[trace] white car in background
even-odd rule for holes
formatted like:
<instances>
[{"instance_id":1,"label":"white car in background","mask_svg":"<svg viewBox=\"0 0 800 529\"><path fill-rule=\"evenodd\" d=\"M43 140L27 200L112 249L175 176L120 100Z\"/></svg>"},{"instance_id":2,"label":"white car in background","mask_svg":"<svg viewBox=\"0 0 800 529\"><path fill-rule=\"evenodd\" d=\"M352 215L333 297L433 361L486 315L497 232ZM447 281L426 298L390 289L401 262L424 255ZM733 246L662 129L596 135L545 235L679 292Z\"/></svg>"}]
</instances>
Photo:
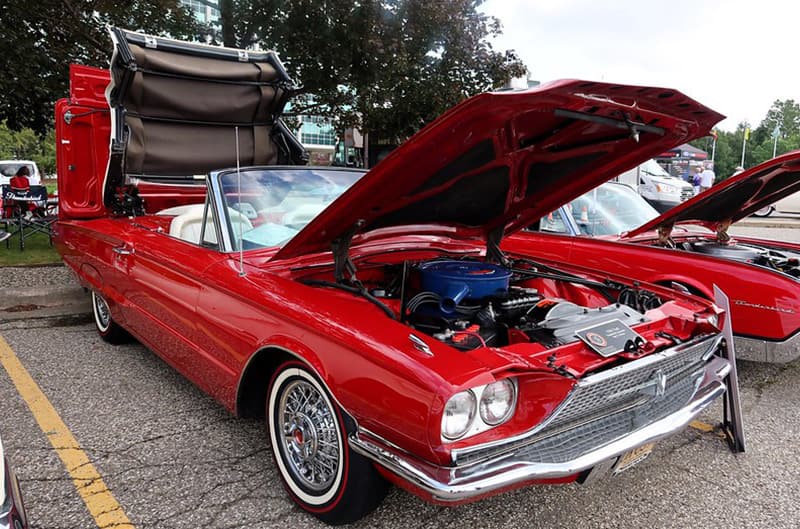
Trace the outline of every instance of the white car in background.
<instances>
[{"instance_id":1,"label":"white car in background","mask_svg":"<svg viewBox=\"0 0 800 529\"><path fill-rule=\"evenodd\" d=\"M28 160L0 160L0 185L5 185L9 184L10 180L16 173L23 164L28 167L30 173L29 182L32 185L41 185L41 174L35 162Z\"/></svg>"}]
</instances>

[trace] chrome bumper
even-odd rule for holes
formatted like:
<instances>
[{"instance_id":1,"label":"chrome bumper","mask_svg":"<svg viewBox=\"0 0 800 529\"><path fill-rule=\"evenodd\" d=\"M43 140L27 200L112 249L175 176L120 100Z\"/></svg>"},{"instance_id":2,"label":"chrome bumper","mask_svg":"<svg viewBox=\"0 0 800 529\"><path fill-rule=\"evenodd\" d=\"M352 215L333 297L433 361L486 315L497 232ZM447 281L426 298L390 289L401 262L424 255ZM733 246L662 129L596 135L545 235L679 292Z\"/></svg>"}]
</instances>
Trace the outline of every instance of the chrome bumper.
<instances>
[{"instance_id":1,"label":"chrome bumper","mask_svg":"<svg viewBox=\"0 0 800 529\"><path fill-rule=\"evenodd\" d=\"M726 390L724 379L732 368L727 360L715 356L706 364L702 381L689 402L679 410L603 446L598 447L572 460L560 463L545 463L529 460L525 457L524 448L473 464L460 466L444 467L422 461L368 431L360 430L350 435L350 445L354 450L431 495L434 499L445 502L462 501L527 482L571 476L619 456L632 449L670 436L682 429Z\"/></svg>"},{"instance_id":2,"label":"chrome bumper","mask_svg":"<svg viewBox=\"0 0 800 529\"><path fill-rule=\"evenodd\" d=\"M5 465L6 475L0 478L5 480L5 489L6 495L5 502L0 507L0 529L26 529L29 527L20 492L17 478L9 466L7 459Z\"/></svg>"},{"instance_id":3,"label":"chrome bumper","mask_svg":"<svg viewBox=\"0 0 800 529\"><path fill-rule=\"evenodd\" d=\"M736 359L741 359L759 362L774 363L787 363L800 358L800 332L787 340L780 342L734 336Z\"/></svg>"}]
</instances>

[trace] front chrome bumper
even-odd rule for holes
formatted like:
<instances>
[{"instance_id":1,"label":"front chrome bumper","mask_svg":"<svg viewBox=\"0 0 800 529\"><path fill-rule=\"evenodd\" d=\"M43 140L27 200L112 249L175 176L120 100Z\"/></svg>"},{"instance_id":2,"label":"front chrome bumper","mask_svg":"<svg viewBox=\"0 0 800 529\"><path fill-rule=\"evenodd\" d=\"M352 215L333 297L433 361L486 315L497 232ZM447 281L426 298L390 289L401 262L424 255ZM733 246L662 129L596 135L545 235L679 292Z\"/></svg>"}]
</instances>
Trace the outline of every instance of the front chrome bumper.
<instances>
[{"instance_id":1,"label":"front chrome bumper","mask_svg":"<svg viewBox=\"0 0 800 529\"><path fill-rule=\"evenodd\" d=\"M362 429L350 435L350 445L356 451L432 496L436 500L446 502L459 502L482 496L528 482L572 476L619 456L628 451L641 446L670 436L682 429L726 390L724 380L731 368L728 361L715 355L705 364L702 379L690 400L678 410L607 444L594 448L571 460L555 463L549 463L533 460L527 455L524 447L477 463L451 466L438 466L419 459L375 435Z\"/></svg>"},{"instance_id":2,"label":"front chrome bumper","mask_svg":"<svg viewBox=\"0 0 800 529\"><path fill-rule=\"evenodd\" d=\"M736 354L736 358L751 361L771 363L787 363L800 358L800 332L784 341L770 341L753 338L748 338L737 336L734 337L734 341Z\"/></svg>"}]
</instances>

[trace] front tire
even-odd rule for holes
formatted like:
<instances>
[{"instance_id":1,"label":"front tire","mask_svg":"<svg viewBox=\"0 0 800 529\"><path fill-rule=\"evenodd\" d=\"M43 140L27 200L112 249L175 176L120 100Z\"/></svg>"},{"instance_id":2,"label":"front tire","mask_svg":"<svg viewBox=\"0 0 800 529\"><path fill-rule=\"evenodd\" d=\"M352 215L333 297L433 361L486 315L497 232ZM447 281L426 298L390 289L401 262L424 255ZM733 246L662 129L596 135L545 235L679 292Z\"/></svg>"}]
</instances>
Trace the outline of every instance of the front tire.
<instances>
[{"instance_id":1,"label":"front tire","mask_svg":"<svg viewBox=\"0 0 800 529\"><path fill-rule=\"evenodd\" d=\"M103 340L112 344L119 344L124 343L130 340L130 335L120 326L114 321L108 304L102 296L93 291L91 293L94 320L98 333Z\"/></svg>"},{"instance_id":2,"label":"front tire","mask_svg":"<svg viewBox=\"0 0 800 529\"><path fill-rule=\"evenodd\" d=\"M279 367L270 384L267 400L267 427L275 461L285 488L297 505L326 523L334 525L350 523L360 519L377 507L388 491L388 484L378 473L369 460L351 450L347 442L347 432L353 428L352 421L345 417L316 376L303 364L292 360Z\"/></svg>"}]
</instances>

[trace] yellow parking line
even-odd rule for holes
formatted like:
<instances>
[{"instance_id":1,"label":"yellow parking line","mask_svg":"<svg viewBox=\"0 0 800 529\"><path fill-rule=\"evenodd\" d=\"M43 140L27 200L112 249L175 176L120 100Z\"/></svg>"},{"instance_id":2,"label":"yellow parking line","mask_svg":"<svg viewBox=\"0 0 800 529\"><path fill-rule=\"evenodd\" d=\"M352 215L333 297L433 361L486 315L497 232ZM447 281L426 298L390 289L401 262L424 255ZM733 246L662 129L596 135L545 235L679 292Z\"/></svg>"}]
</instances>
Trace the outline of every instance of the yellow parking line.
<instances>
[{"instance_id":1,"label":"yellow parking line","mask_svg":"<svg viewBox=\"0 0 800 529\"><path fill-rule=\"evenodd\" d=\"M0 363L6 370L21 396L28 405L34 417L61 459L72 479L73 483L99 528L135 529L120 505L108 489L101 476L59 415L5 340L0 335Z\"/></svg>"},{"instance_id":2,"label":"yellow parking line","mask_svg":"<svg viewBox=\"0 0 800 529\"><path fill-rule=\"evenodd\" d=\"M700 431L707 432L711 432L716 428L711 425L698 420L694 420L689 423L690 427Z\"/></svg>"}]
</instances>

